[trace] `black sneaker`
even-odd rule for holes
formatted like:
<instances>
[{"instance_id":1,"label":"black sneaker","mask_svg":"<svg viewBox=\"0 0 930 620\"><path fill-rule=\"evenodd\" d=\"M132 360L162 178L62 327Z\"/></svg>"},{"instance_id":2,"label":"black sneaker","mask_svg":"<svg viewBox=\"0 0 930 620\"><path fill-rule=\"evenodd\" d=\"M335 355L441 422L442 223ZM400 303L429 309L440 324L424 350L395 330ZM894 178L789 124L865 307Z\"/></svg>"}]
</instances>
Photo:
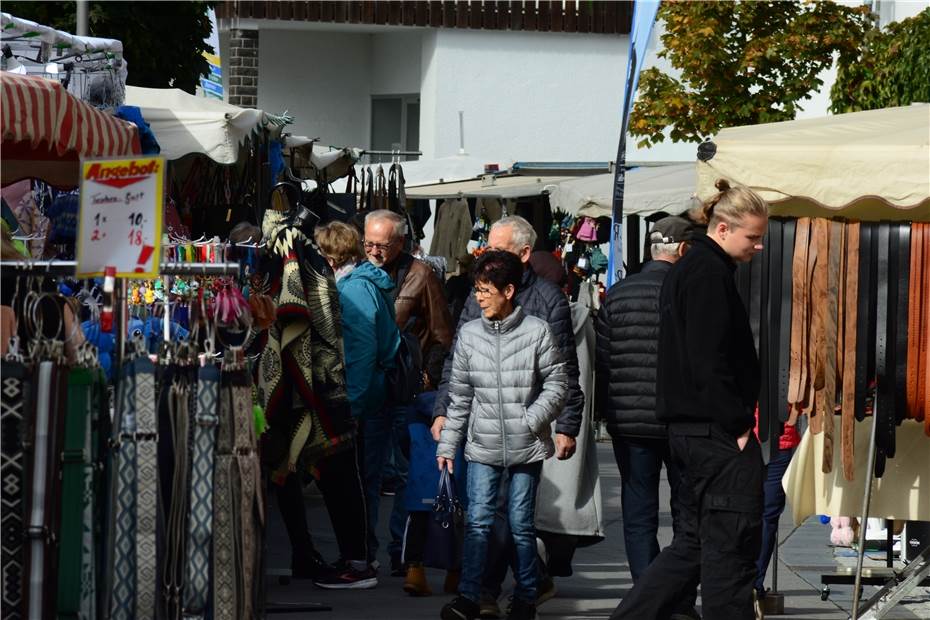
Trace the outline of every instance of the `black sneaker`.
<instances>
[{"instance_id":1,"label":"black sneaker","mask_svg":"<svg viewBox=\"0 0 930 620\"><path fill-rule=\"evenodd\" d=\"M514 598L512 602L508 613L507 620L534 620L536 617L536 605Z\"/></svg>"},{"instance_id":2,"label":"black sneaker","mask_svg":"<svg viewBox=\"0 0 930 620\"><path fill-rule=\"evenodd\" d=\"M325 562L321 555L314 548L312 550L299 556L293 556L291 564L291 577L295 579L314 579L323 578L329 575L333 570L333 566Z\"/></svg>"},{"instance_id":3,"label":"black sneaker","mask_svg":"<svg viewBox=\"0 0 930 620\"><path fill-rule=\"evenodd\" d=\"M478 604L463 596L458 596L449 603L444 606L441 611L440 616L442 620L475 620L479 615L480 608Z\"/></svg>"},{"instance_id":4,"label":"black sneaker","mask_svg":"<svg viewBox=\"0 0 930 620\"><path fill-rule=\"evenodd\" d=\"M349 562L340 562L337 566L333 567L329 574L324 577L313 580L314 585L326 589L371 589L378 585L377 573L370 565L362 570L355 569Z\"/></svg>"}]
</instances>

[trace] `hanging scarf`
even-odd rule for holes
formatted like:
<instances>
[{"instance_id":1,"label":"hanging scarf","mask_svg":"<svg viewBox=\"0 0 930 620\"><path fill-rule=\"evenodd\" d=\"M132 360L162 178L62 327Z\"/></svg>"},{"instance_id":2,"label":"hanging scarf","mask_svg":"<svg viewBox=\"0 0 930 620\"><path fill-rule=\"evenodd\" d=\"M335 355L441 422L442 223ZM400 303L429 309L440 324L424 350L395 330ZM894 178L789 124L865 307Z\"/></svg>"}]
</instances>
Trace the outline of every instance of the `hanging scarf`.
<instances>
[{"instance_id":1,"label":"hanging scarf","mask_svg":"<svg viewBox=\"0 0 930 620\"><path fill-rule=\"evenodd\" d=\"M271 253L281 261L282 269L272 282L272 295L277 301L276 321L268 331L268 341L259 366L259 394L264 406L270 430L263 436L263 456L277 470L275 478L279 481L297 466L291 455L298 451L306 464L311 466L322 457L350 447L354 431L346 390L338 292L330 270L307 236L289 224L287 215L267 210L263 223L263 236Z\"/></svg>"}]
</instances>

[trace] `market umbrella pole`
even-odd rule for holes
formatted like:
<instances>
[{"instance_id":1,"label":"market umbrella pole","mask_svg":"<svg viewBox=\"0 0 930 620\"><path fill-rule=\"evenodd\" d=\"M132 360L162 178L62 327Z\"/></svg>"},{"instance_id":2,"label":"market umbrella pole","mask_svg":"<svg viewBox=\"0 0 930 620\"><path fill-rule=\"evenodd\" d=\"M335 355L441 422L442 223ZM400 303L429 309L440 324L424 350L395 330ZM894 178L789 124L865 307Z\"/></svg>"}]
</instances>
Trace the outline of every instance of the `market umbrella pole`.
<instances>
[{"instance_id":1,"label":"market umbrella pole","mask_svg":"<svg viewBox=\"0 0 930 620\"><path fill-rule=\"evenodd\" d=\"M851 614L851 620L858 620L861 586L861 580L865 549L867 523L870 507L871 493L874 474L874 466L876 447L878 404L878 399L876 398L873 406L872 423L867 461L866 482L863 500L862 516L860 524L858 540L857 561L855 576L853 599Z\"/></svg>"}]
</instances>

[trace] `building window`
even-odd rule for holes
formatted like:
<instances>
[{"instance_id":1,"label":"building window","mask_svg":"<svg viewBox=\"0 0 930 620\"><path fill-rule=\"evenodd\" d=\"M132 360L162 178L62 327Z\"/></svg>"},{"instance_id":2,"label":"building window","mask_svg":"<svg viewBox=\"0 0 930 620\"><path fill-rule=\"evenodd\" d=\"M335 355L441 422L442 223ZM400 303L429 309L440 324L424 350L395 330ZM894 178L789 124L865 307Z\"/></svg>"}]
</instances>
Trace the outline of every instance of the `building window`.
<instances>
[{"instance_id":1,"label":"building window","mask_svg":"<svg viewBox=\"0 0 930 620\"><path fill-rule=\"evenodd\" d=\"M419 133L420 99L419 95L398 95L396 96L372 96L371 137L370 151L419 151ZM391 155L371 155L372 163L391 161ZM418 156L401 156L401 161L418 160Z\"/></svg>"}]
</instances>

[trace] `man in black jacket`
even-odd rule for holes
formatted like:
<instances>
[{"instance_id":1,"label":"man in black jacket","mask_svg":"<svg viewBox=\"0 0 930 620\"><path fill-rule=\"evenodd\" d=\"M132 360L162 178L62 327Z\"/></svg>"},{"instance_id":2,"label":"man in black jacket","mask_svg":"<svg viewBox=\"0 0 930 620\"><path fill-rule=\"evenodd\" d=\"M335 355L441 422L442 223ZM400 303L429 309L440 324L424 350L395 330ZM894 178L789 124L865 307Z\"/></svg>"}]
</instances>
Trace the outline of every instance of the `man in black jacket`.
<instances>
[{"instance_id":1,"label":"man in black jacket","mask_svg":"<svg viewBox=\"0 0 930 620\"><path fill-rule=\"evenodd\" d=\"M747 262L759 251L767 225L767 204L748 188L732 188L724 181L718 181L720 192L703 206L703 214L708 223L708 235L695 237L687 254L670 269L661 290L657 385L657 418L668 424L670 450L681 470L682 480L679 490L680 523L671 545L661 552L612 615L612 620L626 619L647 620L668 618L683 598L701 582L702 614L707 619L748 620L754 618L753 585L761 540L763 467L759 443L752 432L760 382L758 361L748 317L735 285L736 261Z\"/></svg>"},{"instance_id":2,"label":"man in black jacket","mask_svg":"<svg viewBox=\"0 0 930 620\"><path fill-rule=\"evenodd\" d=\"M660 551L658 539L660 471L665 464L671 492L671 509L674 530L678 531L679 521L677 496L681 478L677 467L670 454L666 424L656 419L656 377L659 330L659 298L663 282L672 265L684 255L695 226L684 218L673 216L656 221L649 236L652 261L646 263L641 272L617 282L609 291L597 319L596 397L597 410L605 415L617 464L621 475L621 503L625 549L634 585ZM672 619L694 617L693 607L696 593L692 590L682 602Z\"/></svg>"}]
</instances>

